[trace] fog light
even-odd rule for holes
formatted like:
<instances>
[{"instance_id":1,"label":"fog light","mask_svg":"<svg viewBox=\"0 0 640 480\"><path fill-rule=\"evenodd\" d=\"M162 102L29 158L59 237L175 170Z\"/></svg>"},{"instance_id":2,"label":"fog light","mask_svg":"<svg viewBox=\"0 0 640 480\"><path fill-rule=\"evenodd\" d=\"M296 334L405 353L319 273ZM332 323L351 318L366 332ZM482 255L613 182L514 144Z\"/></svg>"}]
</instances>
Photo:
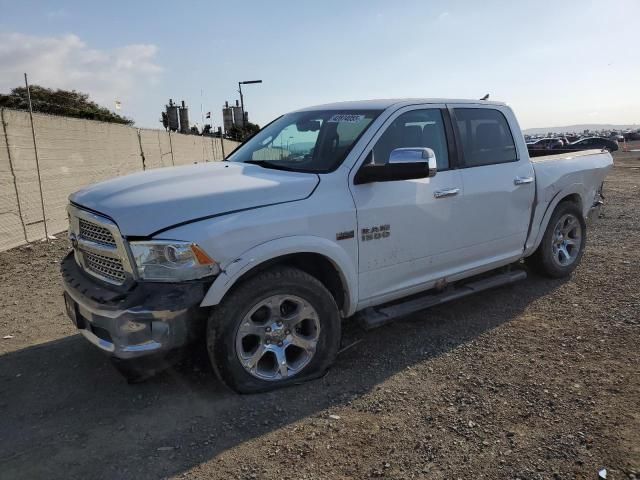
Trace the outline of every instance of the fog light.
<instances>
[{"instance_id":1,"label":"fog light","mask_svg":"<svg viewBox=\"0 0 640 480\"><path fill-rule=\"evenodd\" d=\"M128 321L122 325L121 330L125 333L134 333L139 332L145 329L146 327L146 323L143 323L131 321Z\"/></svg>"}]
</instances>

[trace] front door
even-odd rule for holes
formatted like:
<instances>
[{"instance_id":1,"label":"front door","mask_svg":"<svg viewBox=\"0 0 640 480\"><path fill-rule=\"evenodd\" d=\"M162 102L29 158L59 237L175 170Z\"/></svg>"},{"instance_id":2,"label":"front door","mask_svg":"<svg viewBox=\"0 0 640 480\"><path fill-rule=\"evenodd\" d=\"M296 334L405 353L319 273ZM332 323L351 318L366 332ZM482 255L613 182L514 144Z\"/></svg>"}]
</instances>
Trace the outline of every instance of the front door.
<instances>
[{"instance_id":1,"label":"front door","mask_svg":"<svg viewBox=\"0 0 640 480\"><path fill-rule=\"evenodd\" d=\"M453 251L460 246L460 227L456 219L460 212L463 187L460 171L451 168L443 109L444 105L405 107L395 113L373 139L363 154L364 163L386 164L393 149L407 147L429 147L436 153L438 172L433 178L380 182L354 185L352 172L350 186L357 210L359 253L359 295L361 307L386 301L427 288L445 272L455 270L458 264Z\"/></svg>"}]
</instances>

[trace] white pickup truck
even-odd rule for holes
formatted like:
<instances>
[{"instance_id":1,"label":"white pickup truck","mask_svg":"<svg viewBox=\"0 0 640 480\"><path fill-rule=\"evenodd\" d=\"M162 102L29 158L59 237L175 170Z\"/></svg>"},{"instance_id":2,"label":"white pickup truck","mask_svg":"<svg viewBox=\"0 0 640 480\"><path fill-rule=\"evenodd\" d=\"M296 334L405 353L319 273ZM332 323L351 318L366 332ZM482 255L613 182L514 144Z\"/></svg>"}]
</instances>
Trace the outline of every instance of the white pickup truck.
<instances>
[{"instance_id":1,"label":"white pickup truck","mask_svg":"<svg viewBox=\"0 0 640 480\"><path fill-rule=\"evenodd\" d=\"M531 158L512 109L502 103L461 100L406 99L347 102L308 108L281 116L244 143L223 162L153 170L98 183L70 196L69 235L74 249L61 265L68 313L80 332L92 343L111 355L117 367L131 380L138 380L163 364L168 355L195 341L205 341L214 370L225 383L240 393L261 391L321 376L335 359L340 344L342 318L354 317L370 328L427 306L523 278L527 272L518 265L524 260L539 272L553 277L568 276L579 263L585 247L588 217L602 204L602 183L613 162L609 152L595 150Z\"/></svg>"}]
</instances>

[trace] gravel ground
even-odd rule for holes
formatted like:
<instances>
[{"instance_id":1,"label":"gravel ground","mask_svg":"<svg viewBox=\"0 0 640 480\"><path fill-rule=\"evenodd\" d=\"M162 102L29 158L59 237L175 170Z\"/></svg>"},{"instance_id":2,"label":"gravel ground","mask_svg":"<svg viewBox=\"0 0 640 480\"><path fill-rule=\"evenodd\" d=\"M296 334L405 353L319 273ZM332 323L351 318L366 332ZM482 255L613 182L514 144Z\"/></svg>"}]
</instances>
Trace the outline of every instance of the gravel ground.
<instances>
[{"instance_id":1,"label":"gravel ground","mask_svg":"<svg viewBox=\"0 0 640 480\"><path fill-rule=\"evenodd\" d=\"M640 280L640 152L620 153L605 188L607 203L602 220L590 230L586 255L572 279L551 281L532 275L524 282L444 305L368 333L346 324L344 344L360 341L340 355L334 368L322 380L267 394L238 397L216 382L202 357L132 387L113 371L107 359L75 333L64 313L57 264L68 248L64 239L0 253L0 478L95 478L124 479L157 478L319 479L336 478L445 479L511 478L530 479L565 478L595 479L600 468L608 469L608 479L640 478Z\"/></svg>"}]
</instances>

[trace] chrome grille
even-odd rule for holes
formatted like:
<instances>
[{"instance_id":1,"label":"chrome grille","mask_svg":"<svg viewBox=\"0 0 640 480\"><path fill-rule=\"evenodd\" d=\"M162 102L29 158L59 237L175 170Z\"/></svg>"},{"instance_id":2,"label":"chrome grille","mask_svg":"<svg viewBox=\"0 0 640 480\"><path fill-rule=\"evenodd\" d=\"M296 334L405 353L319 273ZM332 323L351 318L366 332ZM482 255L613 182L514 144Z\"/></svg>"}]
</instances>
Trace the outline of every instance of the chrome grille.
<instances>
[{"instance_id":1,"label":"chrome grille","mask_svg":"<svg viewBox=\"0 0 640 480\"><path fill-rule=\"evenodd\" d=\"M84 258L85 265L87 269L99 275L118 283L123 283L126 279L125 273L121 259L112 258L83 250L82 254Z\"/></svg>"},{"instance_id":2,"label":"chrome grille","mask_svg":"<svg viewBox=\"0 0 640 480\"><path fill-rule=\"evenodd\" d=\"M79 219L79 235L84 239L105 245L115 247L116 245L114 237L108 229L96 224L83 219Z\"/></svg>"},{"instance_id":3,"label":"chrome grille","mask_svg":"<svg viewBox=\"0 0 640 480\"><path fill-rule=\"evenodd\" d=\"M110 219L79 208L69 204L68 208L70 225L69 230L69 235L73 245L75 258L78 265L89 274L108 283L120 285L131 279L135 278L128 255L126 241L122 238L116 224Z\"/></svg>"}]
</instances>

